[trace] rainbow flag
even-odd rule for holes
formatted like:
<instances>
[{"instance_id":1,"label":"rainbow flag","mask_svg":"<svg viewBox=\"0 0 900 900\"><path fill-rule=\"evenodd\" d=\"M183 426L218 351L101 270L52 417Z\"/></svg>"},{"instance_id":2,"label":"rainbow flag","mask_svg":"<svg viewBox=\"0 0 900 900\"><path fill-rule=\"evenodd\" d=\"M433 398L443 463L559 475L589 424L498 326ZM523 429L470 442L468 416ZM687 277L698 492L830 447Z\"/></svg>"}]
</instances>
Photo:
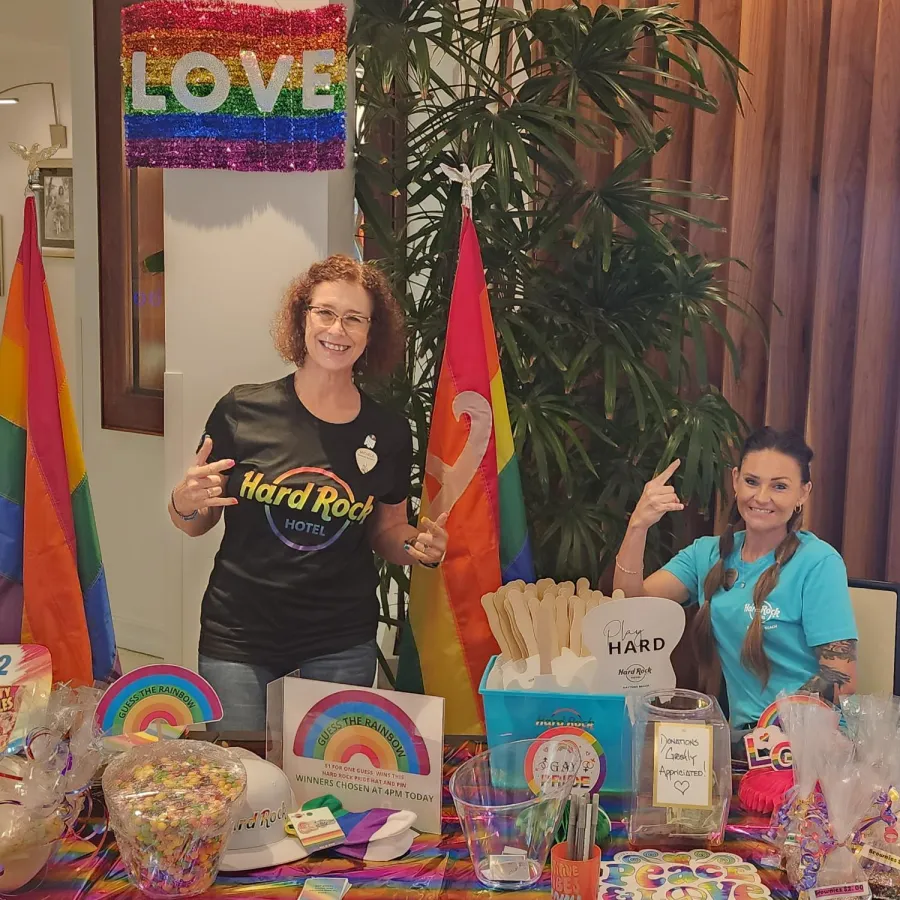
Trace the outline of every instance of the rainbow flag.
<instances>
[{"instance_id":1,"label":"rainbow flag","mask_svg":"<svg viewBox=\"0 0 900 900\"><path fill-rule=\"evenodd\" d=\"M149 0L122 8L122 56L126 161L129 167L188 168L215 168L250 171L308 171L340 169L345 165L347 44L345 6L337 2L310 10L291 10L218 0Z\"/></svg>"},{"instance_id":2,"label":"rainbow flag","mask_svg":"<svg viewBox=\"0 0 900 900\"><path fill-rule=\"evenodd\" d=\"M11 280L0 346L0 643L37 643L50 649L54 680L82 685L110 679L116 674L117 660L109 602L85 466L38 243L34 197L25 200L23 237Z\"/></svg>"},{"instance_id":3,"label":"rainbow flag","mask_svg":"<svg viewBox=\"0 0 900 900\"><path fill-rule=\"evenodd\" d=\"M487 662L498 650L480 601L483 595L514 579L535 580L523 497L479 244L472 218L465 212L461 233L459 258L451 300L444 353L432 416L420 514L433 519L448 511L449 546L446 559L438 570L414 566L410 593L409 618L400 657L397 688L445 697L445 732L452 734L484 734L484 722L478 687Z\"/></svg>"}]
</instances>

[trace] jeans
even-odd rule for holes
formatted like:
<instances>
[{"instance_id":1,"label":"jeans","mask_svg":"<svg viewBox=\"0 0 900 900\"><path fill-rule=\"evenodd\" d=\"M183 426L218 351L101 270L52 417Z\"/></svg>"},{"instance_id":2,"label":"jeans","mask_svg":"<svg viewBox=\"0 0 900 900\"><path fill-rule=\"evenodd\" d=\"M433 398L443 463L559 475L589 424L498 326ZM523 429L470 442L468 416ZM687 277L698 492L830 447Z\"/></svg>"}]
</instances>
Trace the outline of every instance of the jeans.
<instances>
[{"instance_id":1,"label":"jeans","mask_svg":"<svg viewBox=\"0 0 900 900\"><path fill-rule=\"evenodd\" d=\"M199 674L210 683L222 702L224 710L224 719L209 726L222 731L264 731L266 726L266 709L267 685L296 670L215 659L200 655L199 660ZM346 650L307 661L299 665L300 676L306 679L368 687L373 686L377 668L376 640L372 640Z\"/></svg>"}]
</instances>

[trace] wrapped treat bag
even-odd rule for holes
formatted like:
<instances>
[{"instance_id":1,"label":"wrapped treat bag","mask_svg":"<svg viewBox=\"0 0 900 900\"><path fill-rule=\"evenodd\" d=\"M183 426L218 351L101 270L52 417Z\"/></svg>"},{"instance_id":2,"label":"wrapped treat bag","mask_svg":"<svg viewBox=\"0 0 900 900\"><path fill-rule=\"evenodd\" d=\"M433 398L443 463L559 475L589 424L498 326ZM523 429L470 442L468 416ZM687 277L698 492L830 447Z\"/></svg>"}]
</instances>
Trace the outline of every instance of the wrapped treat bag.
<instances>
[{"instance_id":1,"label":"wrapped treat bag","mask_svg":"<svg viewBox=\"0 0 900 900\"><path fill-rule=\"evenodd\" d=\"M216 878L222 852L232 832L237 805L246 790L246 770L237 754L203 741L164 741L130 750L111 762L103 776L103 786L111 823L124 862L135 885L148 896L159 898L195 896L207 890Z\"/></svg>"},{"instance_id":2,"label":"wrapped treat bag","mask_svg":"<svg viewBox=\"0 0 900 900\"><path fill-rule=\"evenodd\" d=\"M898 737L899 700L895 697L852 696L842 703L849 732L855 744L857 759L871 767L877 778L877 785L870 807L862 821L858 823L851 841L851 846L869 882L873 895L878 898L900 898L900 828L897 818L900 807L900 753L897 753Z\"/></svg>"},{"instance_id":3,"label":"wrapped treat bag","mask_svg":"<svg viewBox=\"0 0 900 900\"><path fill-rule=\"evenodd\" d=\"M97 744L93 718L101 692L89 688L73 689L61 685L51 693L49 703L39 717L38 726L27 734L22 755L0 757L0 863L0 893L15 890L25 885L43 868L51 854L54 842L73 829L79 815L90 802L89 793L90 784L102 760Z\"/></svg>"},{"instance_id":4,"label":"wrapped treat bag","mask_svg":"<svg viewBox=\"0 0 900 900\"><path fill-rule=\"evenodd\" d=\"M872 768L854 761L854 749L851 741L839 732L828 737L820 762L819 780L827 811L827 827L824 839L818 831L801 826L800 846L801 856L800 900L868 900L872 896L867 877L849 846L856 825L869 808L875 779Z\"/></svg>"},{"instance_id":5,"label":"wrapped treat bag","mask_svg":"<svg viewBox=\"0 0 900 900\"><path fill-rule=\"evenodd\" d=\"M795 695L778 701L778 713L782 729L791 745L795 783L785 796L783 803L773 813L768 836L780 854L783 866L792 885L797 886L801 878L800 841L801 828L810 834L818 831L824 839L825 811L822 796L817 790L819 763L823 748L829 736L838 732L838 712Z\"/></svg>"}]
</instances>

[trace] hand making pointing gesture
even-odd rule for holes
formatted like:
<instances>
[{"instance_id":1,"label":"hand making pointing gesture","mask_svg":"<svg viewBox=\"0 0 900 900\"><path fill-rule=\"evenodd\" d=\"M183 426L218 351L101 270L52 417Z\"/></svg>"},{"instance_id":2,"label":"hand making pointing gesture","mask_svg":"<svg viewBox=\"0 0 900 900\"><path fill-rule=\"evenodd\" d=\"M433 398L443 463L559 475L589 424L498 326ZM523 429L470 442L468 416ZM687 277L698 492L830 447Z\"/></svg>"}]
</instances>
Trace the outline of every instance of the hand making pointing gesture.
<instances>
[{"instance_id":1,"label":"hand making pointing gesture","mask_svg":"<svg viewBox=\"0 0 900 900\"><path fill-rule=\"evenodd\" d=\"M631 527L646 530L659 522L667 512L680 511L685 508L677 496L674 487L667 483L680 465L680 460L675 460L659 475L647 483L631 517Z\"/></svg>"},{"instance_id":2,"label":"hand making pointing gesture","mask_svg":"<svg viewBox=\"0 0 900 900\"><path fill-rule=\"evenodd\" d=\"M227 470L234 466L234 461L229 459L207 463L213 447L212 439L207 435L196 455L194 463L187 471L183 480L174 490L172 500L176 510L182 516L189 516L195 511L203 512L206 508L223 507L237 504L238 499L223 496L227 480Z\"/></svg>"},{"instance_id":3,"label":"hand making pointing gesture","mask_svg":"<svg viewBox=\"0 0 900 900\"><path fill-rule=\"evenodd\" d=\"M405 549L412 558L425 565L434 567L442 562L447 549L448 535L445 527L448 517L448 513L442 513L435 522L424 516L420 522L420 528L422 529L413 542L407 542Z\"/></svg>"}]
</instances>

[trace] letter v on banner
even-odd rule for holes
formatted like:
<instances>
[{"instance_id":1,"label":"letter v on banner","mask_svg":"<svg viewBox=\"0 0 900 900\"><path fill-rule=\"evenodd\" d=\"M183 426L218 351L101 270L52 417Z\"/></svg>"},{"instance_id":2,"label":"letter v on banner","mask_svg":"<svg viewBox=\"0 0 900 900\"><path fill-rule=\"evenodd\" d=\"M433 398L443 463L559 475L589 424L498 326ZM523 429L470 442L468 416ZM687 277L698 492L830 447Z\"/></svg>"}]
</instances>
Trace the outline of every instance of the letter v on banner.
<instances>
[{"instance_id":1,"label":"letter v on banner","mask_svg":"<svg viewBox=\"0 0 900 900\"><path fill-rule=\"evenodd\" d=\"M459 255L449 313L445 347L431 421L420 515L434 519L443 512L448 513L448 555L439 569L414 567L410 593L409 620L401 648L397 687L401 689L445 697L445 732L483 735L485 722L477 687L490 656L498 652L480 601L483 594L497 590L502 583L520 578L533 582L534 576L522 491L478 238L469 210L464 209Z\"/></svg>"}]
</instances>

